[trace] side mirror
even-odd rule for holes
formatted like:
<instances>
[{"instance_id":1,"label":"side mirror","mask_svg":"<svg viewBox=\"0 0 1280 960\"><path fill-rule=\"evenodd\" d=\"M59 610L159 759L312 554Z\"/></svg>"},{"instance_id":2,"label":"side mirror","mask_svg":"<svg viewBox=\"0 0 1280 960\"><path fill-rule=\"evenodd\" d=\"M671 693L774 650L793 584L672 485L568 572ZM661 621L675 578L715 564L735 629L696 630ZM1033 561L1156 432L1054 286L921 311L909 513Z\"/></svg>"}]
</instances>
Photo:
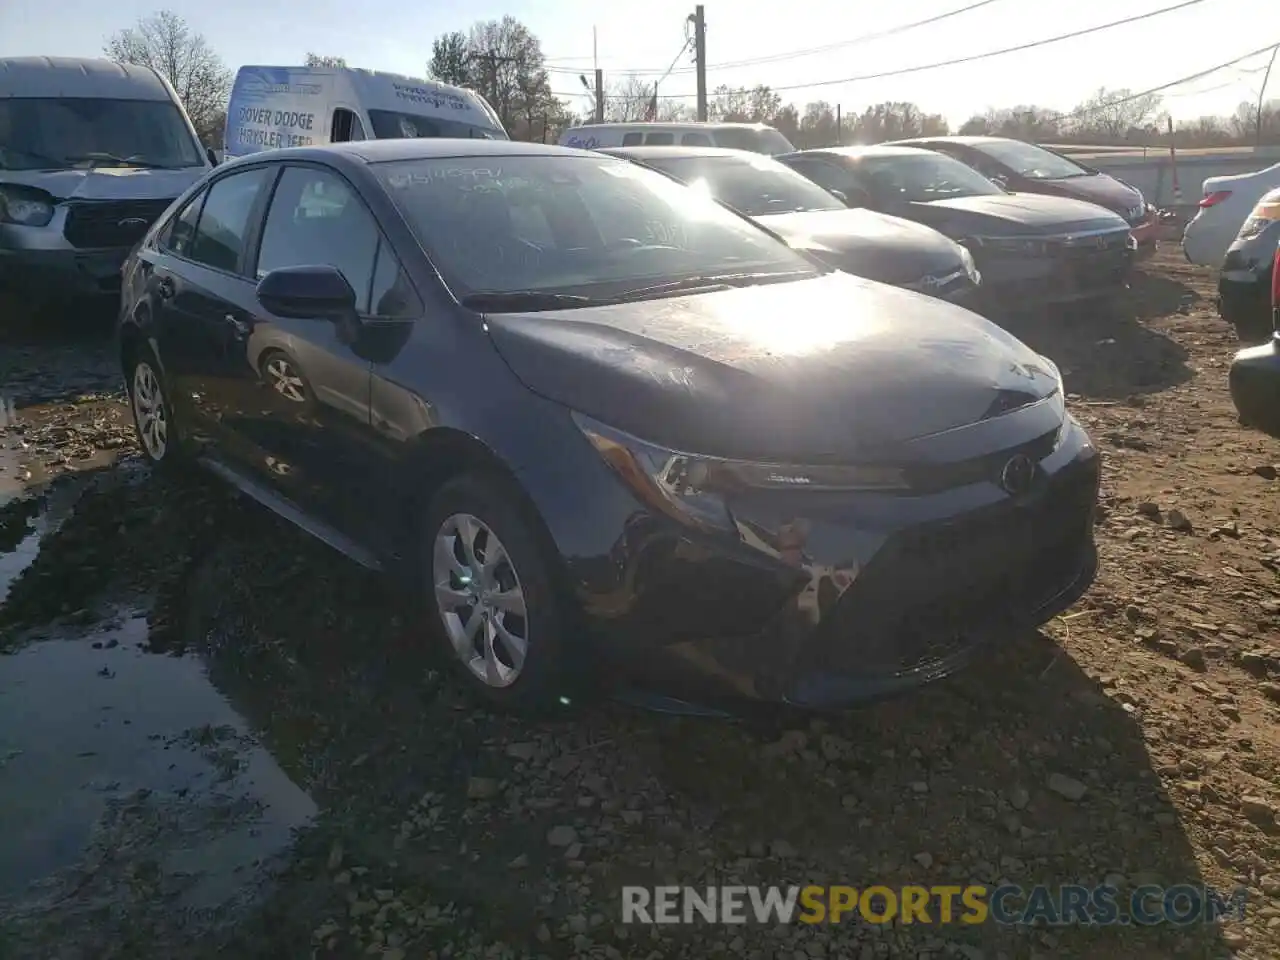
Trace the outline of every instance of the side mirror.
<instances>
[{"instance_id":1,"label":"side mirror","mask_svg":"<svg viewBox=\"0 0 1280 960\"><path fill-rule=\"evenodd\" d=\"M206 147L206 154L211 165L216 167L219 163L216 153L211 147Z\"/></svg>"},{"instance_id":2,"label":"side mirror","mask_svg":"<svg viewBox=\"0 0 1280 960\"><path fill-rule=\"evenodd\" d=\"M340 270L328 265L283 267L270 272L258 284L256 290L257 299L268 311L281 317L338 320L355 318L356 294Z\"/></svg>"},{"instance_id":3,"label":"side mirror","mask_svg":"<svg viewBox=\"0 0 1280 960\"><path fill-rule=\"evenodd\" d=\"M850 199L844 191L837 189L830 189L829 192L848 207L850 204Z\"/></svg>"},{"instance_id":4,"label":"side mirror","mask_svg":"<svg viewBox=\"0 0 1280 960\"><path fill-rule=\"evenodd\" d=\"M833 191L836 195L847 207L854 208L867 208L869 209L873 207L873 199L868 191L858 188L852 188L846 191Z\"/></svg>"},{"instance_id":5,"label":"side mirror","mask_svg":"<svg viewBox=\"0 0 1280 960\"><path fill-rule=\"evenodd\" d=\"M990 180L1002 189L1007 190L1009 189L1008 179L1001 175L996 174L989 177Z\"/></svg>"}]
</instances>

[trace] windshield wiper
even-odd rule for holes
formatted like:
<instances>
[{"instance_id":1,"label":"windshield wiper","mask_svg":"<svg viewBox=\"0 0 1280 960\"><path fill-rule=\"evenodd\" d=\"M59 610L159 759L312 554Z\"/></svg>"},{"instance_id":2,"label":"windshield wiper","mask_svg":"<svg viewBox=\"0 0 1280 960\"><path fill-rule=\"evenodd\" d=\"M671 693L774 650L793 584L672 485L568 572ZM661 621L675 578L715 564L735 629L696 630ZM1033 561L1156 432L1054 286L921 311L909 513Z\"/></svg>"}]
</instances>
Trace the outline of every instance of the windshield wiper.
<instances>
[{"instance_id":1,"label":"windshield wiper","mask_svg":"<svg viewBox=\"0 0 1280 960\"><path fill-rule=\"evenodd\" d=\"M7 166L2 159L5 153L19 154L29 158L38 163L45 164L47 168L62 168L66 167L66 161L37 152L14 147L8 147L0 146L0 168L9 169L14 169Z\"/></svg>"},{"instance_id":2,"label":"windshield wiper","mask_svg":"<svg viewBox=\"0 0 1280 960\"><path fill-rule=\"evenodd\" d=\"M623 302L689 292L711 292L762 283L795 279L815 275L819 271L792 270L786 271L750 272L701 275L630 289L610 299Z\"/></svg>"},{"instance_id":3,"label":"windshield wiper","mask_svg":"<svg viewBox=\"0 0 1280 960\"><path fill-rule=\"evenodd\" d=\"M65 157L66 161L70 163L89 161L107 161L122 165L141 168L160 169L169 169L166 165L154 163L143 159L138 155L122 157L106 152L92 152L81 155Z\"/></svg>"},{"instance_id":4,"label":"windshield wiper","mask_svg":"<svg viewBox=\"0 0 1280 960\"><path fill-rule=\"evenodd\" d=\"M586 296L563 294L533 290L515 290L513 291L499 291L479 292L463 296L459 302L467 308L479 311L493 311L497 312L526 310L533 311L580 307L599 304L606 301Z\"/></svg>"}]
</instances>

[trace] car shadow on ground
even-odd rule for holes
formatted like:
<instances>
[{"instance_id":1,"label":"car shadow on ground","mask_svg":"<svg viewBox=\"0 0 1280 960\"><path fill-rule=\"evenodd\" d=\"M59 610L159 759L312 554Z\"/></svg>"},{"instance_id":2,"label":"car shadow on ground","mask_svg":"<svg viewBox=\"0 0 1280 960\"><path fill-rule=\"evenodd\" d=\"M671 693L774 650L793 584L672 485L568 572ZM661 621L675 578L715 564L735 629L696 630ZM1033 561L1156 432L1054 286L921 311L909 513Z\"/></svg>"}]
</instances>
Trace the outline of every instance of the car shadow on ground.
<instances>
[{"instance_id":1,"label":"car shadow on ground","mask_svg":"<svg viewBox=\"0 0 1280 960\"><path fill-rule=\"evenodd\" d=\"M1030 634L953 681L903 699L823 720L797 719L762 738L759 729L725 721L661 717L612 706L592 706L558 724L532 725L474 709L409 630L380 583L307 542L287 547L269 519L261 530L217 545L192 564L159 647L194 650L208 659L211 676L260 731L275 754L330 812L322 828L302 844L299 878L266 907L267 925L239 943L242 950L267 932L288 933L261 956L311 932L289 926L300 898L331 913L353 902L413 901L379 930L347 918L330 935L335 957L397 929L406 941L437 949L466 942L456 919L478 939L522 944L544 931L565 947L579 936L629 952L618 920L622 884L823 884L1098 885L1203 884L1191 848L1149 762L1139 723L1100 678L1091 677L1042 635ZM1006 928L957 924L870 932L865 925L793 930L795 950L816 939L836 951L880 939L894 951L929 949L934 939L1022 956L1037 948L1053 955L1161 957L1192 946L1207 953L1215 938L1211 928ZM709 931L678 928L652 945L665 953L698 952ZM775 931L744 932L748 944L786 946ZM451 915L448 928L422 931L412 917ZM1055 793L1058 774L1084 789L1078 800Z\"/></svg>"},{"instance_id":2,"label":"car shadow on ground","mask_svg":"<svg viewBox=\"0 0 1280 960\"><path fill-rule=\"evenodd\" d=\"M722 950L807 951L809 956L995 956L1160 957L1213 955L1217 935L1212 928L964 925L663 927L658 936L619 923L623 884L998 885L1203 884L1191 848L1149 762L1138 720L1103 676L1091 676L1039 633L1025 636L953 680L890 703L822 719L792 718L773 731L726 721L656 716L605 703L539 725L478 710L459 690L379 580L262 511L201 484L131 480L91 487L14 586L7 607L14 622L36 625L53 616L88 617L113 591L144 587L157 591L147 644L152 654L202 658L212 679L286 771L321 807L319 823L299 838L293 864L251 921L181 946L183 955L296 956L347 957L375 948L478 956L493 944L534 945L545 956L582 957L608 946L618 955L707 956ZM109 924L125 943L152 943L155 957L176 945L160 932L131 936L126 913Z\"/></svg>"},{"instance_id":3,"label":"car shadow on ground","mask_svg":"<svg viewBox=\"0 0 1280 960\"><path fill-rule=\"evenodd\" d=\"M1125 401L1132 397L1160 392L1187 382L1192 378L1187 351L1167 335L1144 321L1176 311L1183 302L1182 284L1137 273L1129 291L1111 308L1094 310L1079 308L1003 321L1002 325L1032 348L1052 359L1062 369L1067 391L1090 401ZM1158 286L1161 306L1152 306L1146 286Z\"/></svg>"}]
</instances>

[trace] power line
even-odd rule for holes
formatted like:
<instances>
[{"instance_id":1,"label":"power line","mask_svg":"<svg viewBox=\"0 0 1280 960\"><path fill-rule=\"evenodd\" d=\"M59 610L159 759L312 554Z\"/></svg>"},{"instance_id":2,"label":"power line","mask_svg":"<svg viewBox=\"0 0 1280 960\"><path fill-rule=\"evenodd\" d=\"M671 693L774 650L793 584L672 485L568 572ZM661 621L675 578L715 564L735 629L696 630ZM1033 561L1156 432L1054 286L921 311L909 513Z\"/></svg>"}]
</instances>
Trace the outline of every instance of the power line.
<instances>
[{"instance_id":1,"label":"power line","mask_svg":"<svg viewBox=\"0 0 1280 960\"><path fill-rule=\"evenodd\" d=\"M1031 42L968 56L874 73L842 78L828 79L770 87L775 92L782 92L886 78L969 63L1061 42L1159 16L1205 2L1205 0L1182 0L1182 2L1145 13ZM661 95L665 99L690 99L693 94L673 95Z\"/></svg>"},{"instance_id":2,"label":"power line","mask_svg":"<svg viewBox=\"0 0 1280 960\"><path fill-rule=\"evenodd\" d=\"M942 21L994 3L999 0L981 0L966 6L952 10L924 19L830 44L766 56L713 64L709 64L709 69L728 69L784 61L826 52L896 35L914 29Z\"/></svg>"},{"instance_id":3,"label":"power line","mask_svg":"<svg viewBox=\"0 0 1280 960\"><path fill-rule=\"evenodd\" d=\"M786 61L840 49L892 36L945 20L1000 1L996 0L978 0L976 2L923 19L824 45L764 56L710 64L708 70L731 69ZM665 72L654 67L611 71L611 72L640 76ZM577 73L577 68L548 66L548 72ZM696 68L690 67L666 72L678 74L692 73ZM557 58L563 60L591 58Z\"/></svg>"},{"instance_id":4,"label":"power line","mask_svg":"<svg viewBox=\"0 0 1280 960\"><path fill-rule=\"evenodd\" d=\"M949 60L859 76L774 87L775 92L825 86L891 77L973 62L1053 44L1159 16L1205 2L1205 0L1182 0L1182 2L1142 14L1136 15L1087 28L1035 41L970 56L955 58Z\"/></svg>"},{"instance_id":5,"label":"power line","mask_svg":"<svg viewBox=\"0 0 1280 960\"><path fill-rule=\"evenodd\" d=\"M1199 72L1146 90L1092 106L1056 115L1056 119L1071 119L1086 116L1093 112L1136 100L1206 77L1255 56L1269 52L1280 46L1280 43L1272 43L1229 61Z\"/></svg>"},{"instance_id":6,"label":"power line","mask_svg":"<svg viewBox=\"0 0 1280 960\"><path fill-rule=\"evenodd\" d=\"M1279 40L1225 62L1187 76L1154 87L1081 110L1051 114L1058 119L1068 119L1081 116L1097 110L1104 109L1132 101L1201 79L1254 57L1267 53L1280 45ZM575 93L553 93L554 96L572 98L580 95ZM694 95L669 95L673 99L684 99ZM785 88L770 88L776 90Z\"/></svg>"}]
</instances>

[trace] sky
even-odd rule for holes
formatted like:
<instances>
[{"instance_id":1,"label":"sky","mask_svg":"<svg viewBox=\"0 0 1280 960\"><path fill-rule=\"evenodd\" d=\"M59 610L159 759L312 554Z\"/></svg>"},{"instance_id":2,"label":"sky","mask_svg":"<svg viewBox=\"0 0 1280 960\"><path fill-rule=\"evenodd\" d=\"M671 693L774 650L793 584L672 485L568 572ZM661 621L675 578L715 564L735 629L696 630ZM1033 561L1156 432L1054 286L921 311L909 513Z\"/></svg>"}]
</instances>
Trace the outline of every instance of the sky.
<instances>
[{"instance_id":1,"label":"sky","mask_svg":"<svg viewBox=\"0 0 1280 960\"><path fill-rule=\"evenodd\" d=\"M796 104L823 99L851 113L883 100L908 100L957 124L987 108L1025 104L1066 111L1101 88L1145 90L1212 67L1280 39L1280 3L1275 0L1213 0L1105 32L974 63L880 79L816 84L980 53L1159 9L1178 0L996 0L971 12L893 36L852 44L847 41L965 6L973 0L901 0L886 4L841 0L712 0L706 3L708 87L770 84ZM651 0L635 5L563 0L536 3L531 0L441 0L413 5L397 0L139 0L0 0L0 56L33 55L96 56L107 36L164 6L204 35L229 66L299 64L308 51L344 57L350 65L422 76L436 35L510 13L538 35L552 73L552 90L570 95L574 109L586 109L577 72L593 69L593 26L600 65L610 80L642 69L648 82L666 71L681 49L693 0ZM1241 101L1256 101L1269 55L1265 54L1165 93L1165 107L1177 121L1232 112ZM693 96L697 86L687 53L659 87L660 96ZM1268 99L1280 99L1279 62L1267 88ZM764 57L771 62L734 66L734 62Z\"/></svg>"}]
</instances>

